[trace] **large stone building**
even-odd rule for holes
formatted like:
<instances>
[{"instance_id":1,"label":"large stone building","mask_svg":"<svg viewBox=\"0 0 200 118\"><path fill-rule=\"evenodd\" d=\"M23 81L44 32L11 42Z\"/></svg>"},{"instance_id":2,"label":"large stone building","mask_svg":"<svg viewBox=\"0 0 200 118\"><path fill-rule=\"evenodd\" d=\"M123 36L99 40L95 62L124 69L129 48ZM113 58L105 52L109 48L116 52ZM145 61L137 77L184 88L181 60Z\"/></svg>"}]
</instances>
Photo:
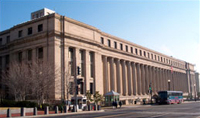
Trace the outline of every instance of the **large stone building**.
<instances>
[{"instance_id":1,"label":"large stone building","mask_svg":"<svg viewBox=\"0 0 200 118\"><path fill-rule=\"evenodd\" d=\"M60 82L64 82L66 78L65 72L69 70L72 74L74 61L81 69L81 74L76 77L82 80L80 87L80 94L85 95L88 89L91 93L98 90L102 95L112 90L120 93L120 100L134 99L140 97L149 97L148 89L151 83L153 93L162 90L171 90L182 91L186 94L194 92L195 75L194 66L193 64L172 57L147 48L103 32L94 27L72 19L44 9L31 14L31 20L14 26L7 30L0 32L0 66L2 70L6 68L10 62L14 61L20 58L24 61L31 61L40 58L44 61L50 61L56 66L60 67L60 74L63 75L59 77ZM54 99L61 99L62 95L66 96L66 94L56 93L55 91ZM60 90L64 90L63 87L55 86L54 91ZM72 85L74 81L73 74L70 79Z\"/></svg>"}]
</instances>

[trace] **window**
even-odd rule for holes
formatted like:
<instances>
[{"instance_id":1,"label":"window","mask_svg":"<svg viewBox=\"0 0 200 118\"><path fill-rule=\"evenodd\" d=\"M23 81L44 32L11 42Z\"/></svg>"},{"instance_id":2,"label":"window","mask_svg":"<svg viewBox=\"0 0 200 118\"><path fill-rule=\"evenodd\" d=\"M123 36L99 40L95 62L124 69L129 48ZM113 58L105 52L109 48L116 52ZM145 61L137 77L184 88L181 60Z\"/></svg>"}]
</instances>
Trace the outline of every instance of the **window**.
<instances>
[{"instance_id":1,"label":"window","mask_svg":"<svg viewBox=\"0 0 200 118\"><path fill-rule=\"evenodd\" d=\"M114 45L115 49L117 49L117 42L115 40Z\"/></svg>"},{"instance_id":2,"label":"window","mask_svg":"<svg viewBox=\"0 0 200 118\"><path fill-rule=\"evenodd\" d=\"M133 53L133 47L131 47L131 53Z\"/></svg>"},{"instance_id":3,"label":"window","mask_svg":"<svg viewBox=\"0 0 200 118\"><path fill-rule=\"evenodd\" d=\"M144 50L144 57L146 57L146 52Z\"/></svg>"},{"instance_id":4,"label":"window","mask_svg":"<svg viewBox=\"0 0 200 118\"><path fill-rule=\"evenodd\" d=\"M142 56L142 50L140 50L140 56Z\"/></svg>"},{"instance_id":5,"label":"window","mask_svg":"<svg viewBox=\"0 0 200 118\"><path fill-rule=\"evenodd\" d=\"M41 25L38 25L38 32L44 31L43 30L43 24L39 24Z\"/></svg>"},{"instance_id":6,"label":"window","mask_svg":"<svg viewBox=\"0 0 200 118\"><path fill-rule=\"evenodd\" d=\"M111 47L111 43L109 39L108 40L108 46Z\"/></svg>"},{"instance_id":7,"label":"window","mask_svg":"<svg viewBox=\"0 0 200 118\"><path fill-rule=\"evenodd\" d=\"M150 54L148 52L148 58L150 58Z\"/></svg>"},{"instance_id":8,"label":"window","mask_svg":"<svg viewBox=\"0 0 200 118\"><path fill-rule=\"evenodd\" d=\"M161 56L161 63L163 61Z\"/></svg>"},{"instance_id":9,"label":"window","mask_svg":"<svg viewBox=\"0 0 200 118\"><path fill-rule=\"evenodd\" d=\"M104 39L105 38L101 37L101 43L104 44Z\"/></svg>"},{"instance_id":10,"label":"window","mask_svg":"<svg viewBox=\"0 0 200 118\"><path fill-rule=\"evenodd\" d=\"M0 47L2 44L2 38L0 38Z\"/></svg>"},{"instance_id":11,"label":"window","mask_svg":"<svg viewBox=\"0 0 200 118\"><path fill-rule=\"evenodd\" d=\"M90 83L90 94L93 94L93 83Z\"/></svg>"},{"instance_id":12,"label":"window","mask_svg":"<svg viewBox=\"0 0 200 118\"><path fill-rule=\"evenodd\" d=\"M128 52L128 46L126 44L126 52Z\"/></svg>"},{"instance_id":13,"label":"window","mask_svg":"<svg viewBox=\"0 0 200 118\"><path fill-rule=\"evenodd\" d=\"M73 58L74 52L73 48L70 47L69 50L69 60L70 58L69 63L71 69L70 73L71 71L71 75L74 75L73 71L74 73L74 71L73 67L74 69L73 64Z\"/></svg>"},{"instance_id":14,"label":"window","mask_svg":"<svg viewBox=\"0 0 200 118\"><path fill-rule=\"evenodd\" d=\"M165 64L165 57L163 60Z\"/></svg>"},{"instance_id":15,"label":"window","mask_svg":"<svg viewBox=\"0 0 200 118\"><path fill-rule=\"evenodd\" d=\"M84 94L83 93L84 87L83 89L84 85L82 81L80 84L80 94Z\"/></svg>"},{"instance_id":16,"label":"window","mask_svg":"<svg viewBox=\"0 0 200 118\"><path fill-rule=\"evenodd\" d=\"M22 62L22 52L18 52L18 61L21 62Z\"/></svg>"},{"instance_id":17,"label":"window","mask_svg":"<svg viewBox=\"0 0 200 118\"><path fill-rule=\"evenodd\" d=\"M120 49L123 50L123 45L124 44L120 43Z\"/></svg>"},{"instance_id":18,"label":"window","mask_svg":"<svg viewBox=\"0 0 200 118\"><path fill-rule=\"evenodd\" d=\"M28 52L27 56L28 54L28 61L31 61L32 59L32 50L28 50L27 54Z\"/></svg>"},{"instance_id":19,"label":"window","mask_svg":"<svg viewBox=\"0 0 200 118\"><path fill-rule=\"evenodd\" d=\"M18 37L22 37L22 31L21 29L18 33Z\"/></svg>"},{"instance_id":20,"label":"window","mask_svg":"<svg viewBox=\"0 0 200 118\"><path fill-rule=\"evenodd\" d=\"M2 66L2 57L0 55L0 69Z\"/></svg>"},{"instance_id":21,"label":"window","mask_svg":"<svg viewBox=\"0 0 200 118\"><path fill-rule=\"evenodd\" d=\"M153 59L153 54L151 54L151 58Z\"/></svg>"},{"instance_id":22,"label":"window","mask_svg":"<svg viewBox=\"0 0 200 118\"><path fill-rule=\"evenodd\" d=\"M6 65L10 64L9 63L9 55L6 55L5 59L6 57Z\"/></svg>"},{"instance_id":23,"label":"window","mask_svg":"<svg viewBox=\"0 0 200 118\"><path fill-rule=\"evenodd\" d=\"M84 76L84 59L85 61L84 56L84 50L80 50L81 63L80 67L81 65L80 69L81 67L81 76Z\"/></svg>"},{"instance_id":24,"label":"window","mask_svg":"<svg viewBox=\"0 0 200 118\"><path fill-rule=\"evenodd\" d=\"M135 50L135 54L138 55L138 52L136 47Z\"/></svg>"},{"instance_id":25,"label":"window","mask_svg":"<svg viewBox=\"0 0 200 118\"><path fill-rule=\"evenodd\" d=\"M90 52L90 59L89 57L90 61L90 77L94 77L94 69L93 67L94 63L93 65L94 61L94 53L92 52Z\"/></svg>"},{"instance_id":26,"label":"window","mask_svg":"<svg viewBox=\"0 0 200 118\"><path fill-rule=\"evenodd\" d=\"M168 59L166 59L166 63L168 63Z\"/></svg>"},{"instance_id":27,"label":"window","mask_svg":"<svg viewBox=\"0 0 200 118\"><path fill-rule=\"evenodd\" d=\"M43 57L43 48L41 47L42 48L38 48L38 59L42 59Z\"/></svg>"},{"instance_id":28,"label":"window","mask_svg":"<svg viewBox=\"0 0 200 118\"><path fill-rule=\"evenodd\" d=\"M169 63L170 65L170 61L169 59Z\"/></svg>"},{"instance_id":29,"label":"window","mask_svg":"<svg viewBox=\"0 0 200 118\"><path fill-rule=\"evenodd\" d=\"M31 35L32 33L32 27L29 27L28 30L28 35Z\"/></svg>"},{"instance_id":30,"label":"window","mask_svg":"<svg viewBox=\"0 0 200 118\"><path fill-rule=\"evenodd\" d=\"M9 43L10 41L10 36L7 36L6 38L6 42Z\"/></svg>"},{"instance_id":31,"label":"window","mask_svg":"<svg viewBox=\"0 0 200 118\"><path fill-rule=\"evenodd\" d=\"M158 55L158 61L160 61L160 57Z\"/></svg>"},{"instance_id":32,"label":"window","mask_svg":"<svg viewBox=\"0 0 200 118\"><path fill-rule=\"evenodd\" d=\"M156 54L155 56L155 60L158 60L156 58Z\"/></svg>"}]
</instances>

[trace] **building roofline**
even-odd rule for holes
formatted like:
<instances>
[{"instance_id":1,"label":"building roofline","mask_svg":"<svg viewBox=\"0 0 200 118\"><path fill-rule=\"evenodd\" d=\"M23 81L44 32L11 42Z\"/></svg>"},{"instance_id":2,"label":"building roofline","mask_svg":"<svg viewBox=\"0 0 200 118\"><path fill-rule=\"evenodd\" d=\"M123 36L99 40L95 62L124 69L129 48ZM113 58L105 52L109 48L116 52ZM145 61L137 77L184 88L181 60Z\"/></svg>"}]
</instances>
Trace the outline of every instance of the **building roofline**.
<instances>
[{"instance_id":1,"label":"building roofline","mask_svg":"<svg viewBox=\"0 0 200 118\"><path fill-rule=\"evenodd\" d=\"M64 16L66 21L76 24L80 26L85 27L89 29L93 30L99 33L104 36L109 37L109 38L118 40L118 41L132 45L135 47L143 49L149 52L151 52L157 55L158 54L162 56L164 56L174 61L174 60L184 63L189 63L191 65L195 66L195 64L192 64L183 60L178 59L165 54L159 52L142 46L138 44L132 43L134 42L128 41L126 40L110 34L104 32L95 27L79 21L73 19L68 17ZM59 18L63 15L61 15L57 13L54 13L34 19L28 21L15 25L12 27L8 29L1 32L0 31L0 35L2 35L8 33L12 30L23 26L28 24L33 23L46 19L48 16L48 18L52 17Z\"/></svg>"}]
</instances>

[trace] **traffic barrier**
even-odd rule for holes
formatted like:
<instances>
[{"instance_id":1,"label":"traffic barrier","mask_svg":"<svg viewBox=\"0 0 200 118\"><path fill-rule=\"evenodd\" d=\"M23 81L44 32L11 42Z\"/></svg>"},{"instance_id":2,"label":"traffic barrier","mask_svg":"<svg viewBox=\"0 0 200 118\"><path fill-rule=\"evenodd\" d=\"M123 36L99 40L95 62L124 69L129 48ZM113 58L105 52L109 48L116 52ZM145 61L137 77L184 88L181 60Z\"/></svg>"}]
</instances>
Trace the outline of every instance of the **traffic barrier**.
<instances>
[{"instance_id":1,"label":"traffic barrier","mask_svg":"<svg viewBox=\"0 0 200 118\"><path fill-rule=\"evenodd\" d=\"M33 115L37 115L37 107L34 107L33 111Z\"/></svg>"},{"instance_id":2,"label":"traffic barrier","mask_svg":"<svg viewBox=\"0 0 200 118\"><path fill-rule=\"evenodd\" d=\"M26 108L22 107L21 106L21 111L20 116L25 116L26 114Z\"/></svg>"},{"instance_id":3,"label":"traffic barrier","mask_svg":"<svg viewBox=\"0 0 200 118\"><path fill-rule=\"evenodd\" d=\"M58 111L58 106L56 106L55 109L55 114L58 114L59 110Z\"/></svg>"},{"instance_id":4,"label":"traffic barrier","mask_svg":"<svg viewBox=\"0 0 200 118\"><path fill-rule=\"evenodd\" d=\"M64 113L67 113L68 112L68 108L66 104L64 107Z\"/></svg>"},{"instance_id":5,"label":"traffic barrier","mask_svg":"<svg viewBox=\"0 0 200 118\"><path fill-rule=\"evenodd\" d=\"M11 111L9 107L7 110L7 117L11 117Z\"/></svg>"},{"instance_id":6,"label":"traffic barrier","mask_svg":"<svg viewBox=\"0 0 200 118\"><path fill-rule=\"evenodd\" d=\"M46 106L44 110L45 114L48 115L49 113L49 106Z\"/></svg>"}]
</instances>

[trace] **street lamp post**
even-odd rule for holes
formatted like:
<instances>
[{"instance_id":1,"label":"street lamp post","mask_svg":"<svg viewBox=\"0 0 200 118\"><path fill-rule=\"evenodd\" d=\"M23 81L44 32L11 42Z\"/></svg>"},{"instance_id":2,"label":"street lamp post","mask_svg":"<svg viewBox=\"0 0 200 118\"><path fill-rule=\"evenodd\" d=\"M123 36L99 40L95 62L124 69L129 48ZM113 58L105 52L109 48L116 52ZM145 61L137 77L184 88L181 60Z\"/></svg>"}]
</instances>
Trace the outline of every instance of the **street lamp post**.
<instances>
[{"instance_id":1,"label":"street lamp post","mask_svg":"<svg viewBox=\"0 0 200 118\"><path fill-rule=\"evenodd\" d=\"M195 97L194 95L195 98L194 98L196 102L196 90L195 91L196 84L194 84L194 91Z\"/></svg>"},{"instance_id":2,"label":"street lamp post","mask_svg":"<svg viewBox=\"0 0 200 118\"><path fill-rule=\"evenodd\" d=\"M168 89L170 92L170 80L168 80Z\"/></svg>"}]
</instances>

